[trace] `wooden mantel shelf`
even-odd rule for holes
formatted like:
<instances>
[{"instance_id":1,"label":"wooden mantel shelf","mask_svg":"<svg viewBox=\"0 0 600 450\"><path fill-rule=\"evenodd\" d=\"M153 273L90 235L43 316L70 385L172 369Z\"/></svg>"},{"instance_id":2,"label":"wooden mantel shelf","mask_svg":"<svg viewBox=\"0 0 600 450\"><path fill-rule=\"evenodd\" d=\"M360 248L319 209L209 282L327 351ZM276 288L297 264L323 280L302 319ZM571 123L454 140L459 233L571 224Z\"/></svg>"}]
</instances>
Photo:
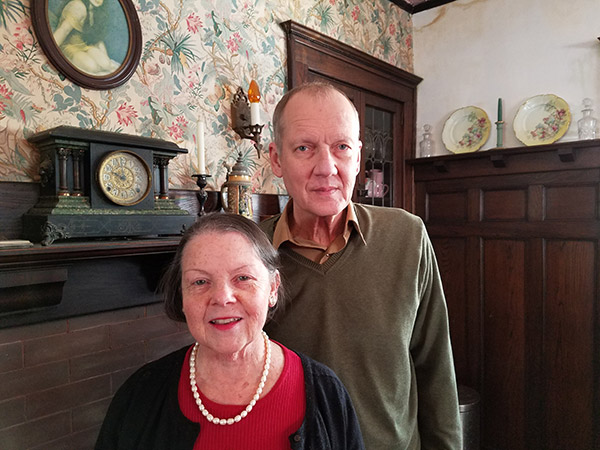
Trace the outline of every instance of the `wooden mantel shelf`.
<instances>
[{"instance_id":1,"label":"wooden mantel shelf","mask_svg":"<svg viewBox=\"0 0 600 450\"><path fill-rule=\"evenodd\" d=\"M525 146L497 149L491 149L484 151L411 159L406 162L415 168L419 167L417 176L422 180L452 178L456 177L456 169L460 169L461 177L466 169L474 176L499 175L509 167L511 173L526 173L589 168L597 165L597 154L600 149L600 139L593 140L572 141L536 146ZM547 157L551 153L555 157Z\"/></svg>"},{"instance_id":2,"label":"wooden mantel shelf","mask_svg":"<svg viewBox=\"0 0 600 450\"><path fill-rule=\"evenodd\" d=\"M181 238L175 236L140 239L56 243L50 246L35 245L29 248L0 250L0 328L52 320L151 303L161 301L156 292L158 281L165 267L170 261Z\"/></svg>"},{"instance_id":3,"label":"wooden mantel shelf","mask_svg":"<svg viewBox=\"0 0 600 450\"><path fill-rule=\"evenodd\" d=\"M113 257L132 256L151 254L158 254L174 252L179 242L179 237L159 237L155 238L102 241L60 242L47 247L36 243L33 247L23 248L0 249L0 269L7 266L28 265L26 264L69 260L72 261L76 260Z\"/></svg>"}]
</instances>

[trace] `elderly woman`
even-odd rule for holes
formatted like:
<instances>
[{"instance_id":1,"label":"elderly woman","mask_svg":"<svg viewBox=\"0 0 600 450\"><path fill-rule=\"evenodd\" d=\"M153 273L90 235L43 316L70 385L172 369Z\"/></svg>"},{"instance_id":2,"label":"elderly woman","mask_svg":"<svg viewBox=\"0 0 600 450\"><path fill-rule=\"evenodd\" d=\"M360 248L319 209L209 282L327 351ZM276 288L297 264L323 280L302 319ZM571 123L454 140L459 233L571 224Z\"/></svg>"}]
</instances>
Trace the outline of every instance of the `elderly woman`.
<instances>
[{"instance_id":1,"label":"elderly woman","mask_svg":"<svg viewBox=\"0 0 600 450\"><path fill-rule=\"evenodd\" d=\"M246 450L315 449L363 449L364 445L355 413L345 387L330 369L269 339L262 329L269 315L281 300L281 281L278 269L278 255L257 225L241 216L217 213L204 216L185 233L161 284L165 297L167 314L173 319L186 322L196 343L146 365L131 376L115 395L107 414L96 445L96 449L148 450L153 449L242 449Z\"/></svg>"}]
</instances>

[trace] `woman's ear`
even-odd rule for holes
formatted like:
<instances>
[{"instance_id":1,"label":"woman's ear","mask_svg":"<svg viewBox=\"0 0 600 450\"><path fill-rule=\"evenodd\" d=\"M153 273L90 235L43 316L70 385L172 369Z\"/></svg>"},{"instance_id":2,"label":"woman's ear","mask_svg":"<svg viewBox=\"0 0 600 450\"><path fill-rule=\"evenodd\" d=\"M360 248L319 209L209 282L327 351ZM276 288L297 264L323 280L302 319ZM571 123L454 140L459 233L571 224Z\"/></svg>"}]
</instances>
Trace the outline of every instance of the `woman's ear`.
<instances>
[{"instance_id":1,"label":"woman's ear","mask_svg":"<svg viewBox=\"0 0 600 450\"><path fill-rule=\"evenodd\" d=\"M280 274L278 270L276 270L274 275L273 275L271 283L271 287L269 299L269 307L272 307L271 308L275 306L278 300L278 293L279 287L281 283L281 279Z\"/></svg>"}]
</instances>

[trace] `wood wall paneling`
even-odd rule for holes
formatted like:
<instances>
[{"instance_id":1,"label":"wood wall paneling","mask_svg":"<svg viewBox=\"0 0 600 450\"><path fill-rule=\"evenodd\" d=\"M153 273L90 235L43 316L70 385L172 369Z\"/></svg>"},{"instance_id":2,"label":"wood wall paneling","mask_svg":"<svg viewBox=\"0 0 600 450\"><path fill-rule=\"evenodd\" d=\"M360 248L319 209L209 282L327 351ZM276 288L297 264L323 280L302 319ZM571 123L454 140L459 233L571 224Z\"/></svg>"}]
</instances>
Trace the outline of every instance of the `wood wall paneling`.
<instances>
[{"instance_id":1,"label":"wood wall paneling","mask_svg":"<svg viewBox=\"0 0 600 450\"><path fill-rule=\"evenodd\" d=\"M524 220L527 212L527 192L523 189L507 189L503 190L488 190L483 193L483 220L493 221L494 220Z\"/></svg>"},{"instance_id":2,"label":"wood wall paneling","mask_svg":"<svg viewBox=\"0 0 600 450\"><path fill-rule=\"evenodd\" d=\"M425 221L438 257L448 303L458 382L476 388L481 396L481 441L483 450L600 450L600 141L576 142L411 160L415 179L415 210Z\"/></svg>"},{"instance_id":3,"label":"wood wall paneling","mask_svg":"<svg viewBox=\"0 0 600 450\"><path fill-rule=\"evenodd\" d=\"M544 395L546 402L544 413L545 448L552 450L557 449L582 449L593 448L593 439L589 430L593 429L594 405L594 364L594 350L599 348L594 343L594 315L599 306L594 294L597 290L597 244L591 241L552 240L547 242L545 263L546 267L545 282L546 286L544 322L543 357L543 370L545 374Z\"/></svg>"},{"instance_id":4,"label":"wood wall paneling","mask_svg":"<svg viewBox=\"0 0 600 450\"><path fill-rule=\"evenodd\" d=\"M575 186L550 186L545 189L545 217L547 220L570 219L588 219L592 220L598 216L598 186L591 184L588 185L583 184Z\"/></svg>"},{"instance_id":5,"label":"wood wall paneling","mask_svg":"<svg viewBox=\"0 0 600 450\"><path fill-rule=\"evenodd\" d=\"M437 193L435 192L429 193L427 197L427 218L429 221L446 220L465 221L467 219L468 205L468 199L467 190L446 193L442 192Z\"/></svg>"},{"instance_id":6,"label":"wood wall paneling","mask_svg":"<svg viewBox=\"0 0 600 450\"><path fill-rule=\"evenodd\" d=\"M526 263L525 242L517 240L505 240L485 239L483 245L483 339L482 386L481 392L483 415L482 429L488 443L493 442L496 448L525 450L525 366L526 362L525 341L525 271Z\"/></svg>"},{"instance_id":7,"label":"wood wall paneling","mask_svg":"<svg viewBox=\"0 0 600 450\"><path fill-rule=\"evenodd\" d=\"M469 282L468 277L468 272L466 264L467 260L468 244L467 239L461 238L439 238L433 240L441 275L444 282L444 289L448 302L447 306L450 312L450 331L454 353L456 371L460 374L462 379L468 377L470 364L469 357L469 328L467 311L462 300L466 291L466 287Z\"/></svg>"}]
</instances>

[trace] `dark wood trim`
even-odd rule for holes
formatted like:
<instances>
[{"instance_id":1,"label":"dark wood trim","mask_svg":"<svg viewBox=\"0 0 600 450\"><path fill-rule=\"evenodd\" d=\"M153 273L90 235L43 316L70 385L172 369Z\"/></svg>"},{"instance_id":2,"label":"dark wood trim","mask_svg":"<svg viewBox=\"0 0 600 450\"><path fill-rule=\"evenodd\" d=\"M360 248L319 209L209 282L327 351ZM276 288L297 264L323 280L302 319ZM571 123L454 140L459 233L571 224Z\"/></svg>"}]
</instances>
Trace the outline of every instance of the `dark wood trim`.
<instances>
[{"instance_id":1,"label":"dark wood trim","mask_svg":"<svg viewBox=\"0 0 600 450\"><path fill-rule=\"evenodd\" d=\"M412 14L414 13L414 5L413 5L407 1L403 0L389 0L393 3L409 13Z\"/></svg>"},{"instance_id":2,"label":"dark wood trim","mask_svg":"<svg viewBox=\"0 0 600 450\"><path fill-rule=\"evenodd\" d=\"M457 154L411 159L406 162L409 165L419 169L419 181L431 180L452 179L457 177L457 171L461 173L470 172L472 176L482 176L497 175L503 173L526 173L550 171L576 170L594 167L596 158L596 151L591 151L590 147L600 147L600 139L595 140L563 142L551 144L527 147L523 146L470 153ZM572 155L567 158L563 155Z\"/></svg>"},{"instance_id":3,"label":"dark wood trim","mask_svg":"<svg viewBox=\"0 0 600 450\"><path fill-rule=\"evenodd\" d=\"M29 248L15 249L0 249L0 269L8 267L19 267L26 266L32 263L37 264L53 263L57 261L67 261L71 262L86 259L114 258L134 256L159 254L172 252L176 249L179 242L180 237L166 237L162 238L143 238L111 241L104 240L73 242L60 242L48 247L37 244Z\"/></svg>"},{"instance_id":4,"label":"dark wood trim","mask_svg":"<svg viewBox=\"0 0 600 450\"><path fill-rule=\"evenodd\" d=\"M36 203L39 197L40 189L39 183L34 183L0 182L0 240L7 240L20 239L22 234L23 224L22 216Z\"/></svg>"},{"instance_id":5,"label":"dark wood trim","mask_svg":"<svg viewBox=\"0 0 600 450\"><path fill-rule=\"evenodd\" d=\"M298 50L300 45L308 46L335 58L341 59L346 63L379 76L384 76L406 88L412 89L422 81L421 77L396 67L357 49L288 19L280 24L288 37L288 55L294 55L294 50ZM298 84L299 76L294 59L288 57L288 80L293 82L290 88ZM374 92L378 92L382 94L389 94L378 86L371 86ZM311 67L315 70L323 70L324 74L328 72L327 68Z\"/></svg>"},{"instance_id":6,"label":"dark wood trim","mask_svg":"<svg viewBox=\"0 0 600 450\"><path fill-rule=\"evenodd\" d=\"M406 0L389 0L398 6L402 9L412 14L431 9L454 1L456 0L427 0L415 5Z\"/></svg>"}]
</instances>

